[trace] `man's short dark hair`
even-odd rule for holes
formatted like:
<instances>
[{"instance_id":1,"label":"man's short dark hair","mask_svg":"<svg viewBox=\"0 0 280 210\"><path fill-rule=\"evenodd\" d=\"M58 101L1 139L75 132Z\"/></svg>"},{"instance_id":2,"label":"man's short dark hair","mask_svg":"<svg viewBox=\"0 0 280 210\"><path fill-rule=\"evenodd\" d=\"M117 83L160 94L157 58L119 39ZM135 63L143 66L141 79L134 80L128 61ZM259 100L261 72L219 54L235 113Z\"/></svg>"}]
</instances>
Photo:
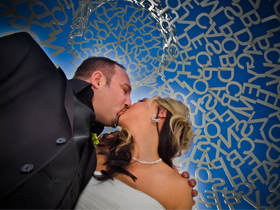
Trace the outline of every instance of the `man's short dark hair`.
<instances>
[{"instance_id":1,"label":"man's short dark hair","mask_svg":"<svg viewBox=\"0 0 280 210\"><path fill-rule=\"evenodd\" d=\"M105 77L106 79L106 84L109 85L110 85L112 76L116 73L115 69L115 65L117 65L123 69L124 70L126 70L126 68L122 65L118 63L117 62L105 57L90 57L86 59L82 62L82 63L77 69L74 75L74 78L89 79L95 71L101 71Z\"/></svg>"}]
</instances>

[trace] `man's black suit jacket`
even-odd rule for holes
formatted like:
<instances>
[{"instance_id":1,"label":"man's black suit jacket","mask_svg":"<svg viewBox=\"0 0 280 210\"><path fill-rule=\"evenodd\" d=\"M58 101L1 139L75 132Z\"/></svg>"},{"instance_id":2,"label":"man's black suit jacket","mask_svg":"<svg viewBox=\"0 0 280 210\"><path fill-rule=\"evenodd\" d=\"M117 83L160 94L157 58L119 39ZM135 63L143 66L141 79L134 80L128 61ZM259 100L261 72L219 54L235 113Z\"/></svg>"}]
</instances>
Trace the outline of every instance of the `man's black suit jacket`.
<instances>
[{"instance_id":1,"label":"man's black suit jacket","mask_svg":"<svg viewBox=\"0 0 280 210\"><path fill-rule=\"evenodd\" d=\"M0 208L34 208L38 209L73 208L81 191L91 177L96 165L95 149L90 138L90 126L94 120L94 112L76 99L70 84L61 70L57 69L35 40L28 33L23 32L0 38Z\"/></svg>"}]
</instances>

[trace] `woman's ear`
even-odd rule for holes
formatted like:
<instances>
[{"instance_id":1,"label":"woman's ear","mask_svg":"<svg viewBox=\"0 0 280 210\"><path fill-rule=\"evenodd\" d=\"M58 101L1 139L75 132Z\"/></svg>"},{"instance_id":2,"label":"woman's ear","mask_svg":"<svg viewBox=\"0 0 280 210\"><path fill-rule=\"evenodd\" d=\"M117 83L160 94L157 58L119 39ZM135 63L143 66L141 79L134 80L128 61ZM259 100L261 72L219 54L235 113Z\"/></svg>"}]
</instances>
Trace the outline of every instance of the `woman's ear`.
<instances>
[{"instance_id":1,"label":"woman's ear","mask_svg":"<svg viewBox=\"0 0 280 210\"><path fill-rule=\"evenodd\" d=\"M162 118L166 118L167 114L167 110L163 108L162 109L161 107L159 112L158 117Z\"/></svg>"},{"instance_id":2,"label":"woman's ear","mask_svg":"<svg viewBox=\"0 0 280 210\"><path fill-rule=\"evenodd\" d=\"M99 89L103 83L105 78L102 72L100 71L94 71L92 75L90 81L94 89Z\"/></svg>"}]
</instances>

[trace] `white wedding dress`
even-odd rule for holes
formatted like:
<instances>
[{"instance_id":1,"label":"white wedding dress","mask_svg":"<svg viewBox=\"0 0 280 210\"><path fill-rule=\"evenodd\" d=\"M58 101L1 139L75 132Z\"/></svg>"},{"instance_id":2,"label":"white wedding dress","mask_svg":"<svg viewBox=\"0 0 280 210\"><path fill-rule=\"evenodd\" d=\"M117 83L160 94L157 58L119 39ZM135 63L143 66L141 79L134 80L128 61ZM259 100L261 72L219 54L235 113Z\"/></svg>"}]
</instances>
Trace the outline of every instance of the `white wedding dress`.
<instances>
[{"instance_id":1,"label":"white wedding dress","mask_svg":"<svg viewBox=\"0 0 280 210\"><path fill-rule=\"evenodd\" d=\"M144 193L131 187L120 181L116 179L112 180L108 180L103 182L99 181L92 177L80 196L75 208L76 209L129 209L127 210L136 209L165 209L158 201ZM101 172L95 172L96 175L101 175Z\"/></svg>"}]
</instances>

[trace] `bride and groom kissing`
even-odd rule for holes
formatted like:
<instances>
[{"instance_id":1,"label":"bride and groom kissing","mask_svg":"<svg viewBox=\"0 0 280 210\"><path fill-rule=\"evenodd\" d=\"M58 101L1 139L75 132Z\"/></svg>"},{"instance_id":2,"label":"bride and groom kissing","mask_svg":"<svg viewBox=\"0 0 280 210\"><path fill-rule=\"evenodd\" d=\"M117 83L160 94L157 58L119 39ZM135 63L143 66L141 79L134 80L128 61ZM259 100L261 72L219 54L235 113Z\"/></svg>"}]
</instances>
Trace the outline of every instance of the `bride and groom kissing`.
<instances>
[{"instance_id":1,"label":"bride and groom kissing","mask_svg":"<svg viewBox=\"0 0 280 210\"><path fill-rule=\"evenodd\" d=\"M192 197L197 195L197 191L192 189L196 181L183 178L187 172L180 175L172 170L172 159L182 151L189 148L193 134L188 117L188 109L182 102L169 98L154 97L150 99L145 99L132 105L130 97L131 89L131 84L123 66L105 57L92 57L87 59L78 67L72 80L67 80L61 68L57 69L35 40L27 33L21 32L0 38L0 62L1 66L0 83L0 93L1 97L0 108L0 149L1 171L0 208L26 208L49 209L64 208L68 209L97 208L107 208L108 204L112 208L180 208L187 209L192 207L193 203ZM100 135L105 125L115 127L119 125L122 130L101 136L99 145L94 145L91 139L91 133ZM121 202L124 197L126 202Z\"/></svg>"}]
</instances>

